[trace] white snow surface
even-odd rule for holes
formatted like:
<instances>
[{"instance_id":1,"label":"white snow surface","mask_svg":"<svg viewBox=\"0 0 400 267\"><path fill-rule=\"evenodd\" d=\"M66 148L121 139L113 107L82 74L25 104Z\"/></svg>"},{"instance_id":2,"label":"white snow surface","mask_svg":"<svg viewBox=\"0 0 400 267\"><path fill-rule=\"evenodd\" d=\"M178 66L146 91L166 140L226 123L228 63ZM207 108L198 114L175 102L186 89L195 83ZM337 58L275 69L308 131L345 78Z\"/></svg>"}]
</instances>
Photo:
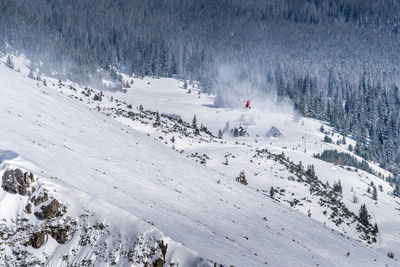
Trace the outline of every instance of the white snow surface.
<instances>
[{"instance_id":1,"label":"white snow surface","mask_svg":"<svg viewBox=\"0 0 400 267\"><path fill-rule=\"evenodd\" d=\"M106 91L101 104L79 100L81 88L76 84L77 93L57 86L57 80L47 78L48 87L27 77L27 73L14 71L1 64L0 69L0 137L0 153L1 175L6 168L17 167L33 172L41 186L47 188L58 200L66 205L71 216L76 218L85 210L95 213L96 219L109 225L112 235L135 239L139 234L156 236L168 242L167 263L177 263L181 266L204 266L216 264L239 266L399 266L397 260L386 257L389 250L400 255L400 234L398 200L390 194L392 188L384 180L362 171L352 172L314 158L312 154L331 148L346 152L346 147L321 142L324 136L319 130L321 122L300 117L293 114L265 108L265 103L255 101L251 110L240 108L217 108L212 105L214 96L200 93L193 87L189 95L182 87L183 83L174 79L132 78L134 83L127 93ZM380 228L377 244L369 245L359 240L355 230L345 233L322 215L323 209L314 202L295 208L266 196L261 190L268 190L271 186L284 188L300 198L308 195L308 189L301 185L280 178L271 161L258 165L249 163L256 148L267 148L278 155L283 151L295 162L302 161L303 165L314 164L318 178L331 184L340 179L343 187L343 200L349 209L356 213L363 202ZM114 107L116 102L107 101L111 96L132 105L134 109L141 104L147 109L162 113L179 115L190 123L194 115L215 134L229 122L231 127L239 123L247 126L250 137L236 139L224 135L225 144L192 142L185 139L175 144L176 148L186 150L183 154L171 149L171 145L155 140L159 133L150 126L135 123L119 117L114 118L96 110L95 106ZM68 263L59 258L69 253L76 242L74 237L65 244L58 244L49 236L41 249L26 248L49 266L63 266L79 262L83 259L91 259L99 266L108 266L107 262L96 262L96 257L89 247L80 250ZM33 218L34 215L26 215L19 205L20 197L0 190L0 219L12 219L18 215ZM367 195L366 190L370 181L383 186L383 193L379 192L377 204ZM211 157L205 166L187 157L192 152L205 153ZM282 132L283 137L265 139L265 134L273 125ZM245 186L234 180L241 170L245 171L249 184ZM116 266L137 266L124 258L116 259ZM358 194L359 202L353 204L351 188ZM228 152L236 158L229 158L229 165L222 164ZM384 176L389 174L374 165ZM114 241L108 239L107 244L111 247ZM311 217L307 216L307 210L311 210ZM7 245L0 242L0 249ZM355 143L347 137L348 143Z\"/></svg>"}]
</instances>

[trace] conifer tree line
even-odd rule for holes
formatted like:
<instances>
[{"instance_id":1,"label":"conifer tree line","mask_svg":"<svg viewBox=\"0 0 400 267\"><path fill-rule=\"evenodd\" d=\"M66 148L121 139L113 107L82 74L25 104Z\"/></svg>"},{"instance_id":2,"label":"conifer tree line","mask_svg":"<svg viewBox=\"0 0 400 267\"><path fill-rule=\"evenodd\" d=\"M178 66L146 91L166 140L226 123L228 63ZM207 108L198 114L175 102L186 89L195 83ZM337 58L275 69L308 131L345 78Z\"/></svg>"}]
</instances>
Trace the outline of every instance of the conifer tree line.
<instances>
[{"instance_id":1,"label":"conifer tree line","mask_svg":"<svg viewBox=\"0 0 400 267\"><path fill-rule=\"evenodd\" d=\"M358 86L341 85L335 80L329 82L328 88L324 91L316 86L314 81L307 77L303 79L297 79L293 82L290 81L283 85L278 83L278 97L289 97L293 102L297 110L306 116L328 121L333 125L336 131L346 136L351 135L358 142L354 148L354 152L367 160L372 160L380 163L383 168L391 168L397 173L396 166L400 161L400 91L398 87L394 85L385 89L379 82L373 82L365 73L360 80ZM344 159L347 159L346 155L342 155Z\"/></svg>"},{"instance_id":2,"label":"conifer tree line","mask_svg":"<svg viewBox=\"0 0 400 267\"><path fill-rule=\"evenodd\" d=\"M0 5L0 49L7 52L9 47L26 53L34 60L48 62L49 69L58 68L58 75L74 80L85 81L100 67L113 73L117 69L130 74L173 77L199 81L207 90L215 90L220 84L220 67L227 64L239 66L235 73L236 79L247 81L246 86L260 90L276 92L278 101L289 98L297 110L306 116L330 121L338 133L352 136L358 141L354 151L366 159L377 161L387 168L393 168L400 163L400 98L397 84L400 79L400 48L399 44L400 22L400 2L389 0L259 0L250 1L234 0L183 0L179 1L163 0L39 0L33 1L1 0ZM219 95L228 95L231 90L226 85Z\"/></svg>"}]
</instances>

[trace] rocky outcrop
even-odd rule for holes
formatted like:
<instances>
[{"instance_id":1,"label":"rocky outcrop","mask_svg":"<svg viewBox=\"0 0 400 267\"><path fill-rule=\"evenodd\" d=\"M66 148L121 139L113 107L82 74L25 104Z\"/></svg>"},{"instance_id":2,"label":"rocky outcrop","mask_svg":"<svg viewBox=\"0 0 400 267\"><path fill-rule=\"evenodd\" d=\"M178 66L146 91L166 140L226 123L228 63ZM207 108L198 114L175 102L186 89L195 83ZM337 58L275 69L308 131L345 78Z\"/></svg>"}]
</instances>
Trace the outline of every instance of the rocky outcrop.
<instances>
[{"instance_id":1,"label":"rocky outcrop","mask_svg":"<svg viewBox=\"0 0 400 267\"><path fill-rule=\"evenodd\" d=\"M41 210L42 211L38 212L33 213L40 219L51 219L57 217L61 215L61 214L60 210L59 212L60 204L56 199L53 199L48 205L44 206L41 207Z\"/></svg>"},{"instance_id":2,"label":"rocky outcrop","mask_svg":"<svg viewBox=\"0 0 400 267\"><path fill-rule=\"evenodd\" d=\"M28 172L23 173L20 169L17 168L17 169L5 171L2 177L2 186L3 190L9 193L18 194L22 195L23 196L29 195L31 194L30 187L31 183L34 182L34 178L32 173L28 173Z\"/></svg>"},{"instance_id":3,"label":"rocky outcrop","mask_svg":"<svg viewBox=\"0 0 400 267\"><path fill-rule=\"evenodd\" d=\"M40 204L45 202L49 200L49 196L48 196L47 192L44 192L40 194L40 195L32 197L31 202L36 206L40 205Z\"/></svg>"},{"instance_id":4,"label":"rocky outcrop","mask_svg":"<svg viewBox=\"0 0 400 267\"><path fill-rule=\"evenodd\" d=\"M30 239L29 241L30 245L34 248L39 248L43 245L45 241L46 233L45 231L41 231L41 232L33 234Z\"/></svg>"},{"instance_id":5,"label":"rocky outcrop","mask_svg":"<svg viewBox=\"0 0 400 267\"><path fill-rule=\"evenodd\" d=\"M25 212L29 214L32 213L32 205L33 204L29 203L25 206Z\"/></svg>"},{"instance_id":6,"label":"rocky outcrop","mask_svg":"<svg viewBox=\"0 0 400 267\"><path fill-rule=\"evenodd\" d=\"M68 224L64 225L60 225L55 227L51 226L49 227L48 232L57 242L57 243L62 244L66 243L68 240L70 228Z\"/></svg>"}]
</instances>

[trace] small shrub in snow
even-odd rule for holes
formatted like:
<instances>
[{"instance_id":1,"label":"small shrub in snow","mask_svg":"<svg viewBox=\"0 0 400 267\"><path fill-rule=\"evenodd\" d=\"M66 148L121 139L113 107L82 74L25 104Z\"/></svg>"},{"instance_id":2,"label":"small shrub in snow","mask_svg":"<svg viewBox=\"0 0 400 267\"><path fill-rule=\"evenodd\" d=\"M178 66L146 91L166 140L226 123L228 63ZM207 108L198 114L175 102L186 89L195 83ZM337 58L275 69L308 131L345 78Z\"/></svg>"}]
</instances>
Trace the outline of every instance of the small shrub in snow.
<instances>
[{"instance_id":1,"label":"small shrub in snow","mask_svg":"<svg viewBox=\"0 0 400 267\"><path fill-rule=\"evenodd\" d=\"M248 185L248 183L244 173L244 171L241 171L239 175L236 179L236 181L244 185Z\"/></svg>"}]
</instances>

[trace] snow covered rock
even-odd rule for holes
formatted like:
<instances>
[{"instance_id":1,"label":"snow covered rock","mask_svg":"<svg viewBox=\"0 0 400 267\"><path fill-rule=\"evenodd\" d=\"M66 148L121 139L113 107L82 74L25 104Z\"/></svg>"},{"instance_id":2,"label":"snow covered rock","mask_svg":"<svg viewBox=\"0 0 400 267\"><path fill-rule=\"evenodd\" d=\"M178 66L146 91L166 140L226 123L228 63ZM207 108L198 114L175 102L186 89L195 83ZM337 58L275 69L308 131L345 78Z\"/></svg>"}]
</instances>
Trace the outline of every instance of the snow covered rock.
<instances>
[{"instance_id":1,"label":"snow covered rock","mask_svg":"<svg viewBox=\"0 0 400 267\"><path fill-rule=\"evenodd\" d=\"M40 219L51 219L57 216L59 216L62 214L59 212L60 204L56 199L53 199L48 205L44 206L41 207L41 211L39 212L35 212L35 215Z\"/></svg>"},{"instance_id":2,"label":"snow covered rock","mask_svg":"<svg viewBox=\"0 0 400 267\"><path fill-rule=\"evenodd\" d=\"M281 137L283 136L281 132L280 133L279 129L274 126L272 126L270 130L267 132L266 136L267 138L272 137L276 138Z\"/></svg>"}]
</instances>

